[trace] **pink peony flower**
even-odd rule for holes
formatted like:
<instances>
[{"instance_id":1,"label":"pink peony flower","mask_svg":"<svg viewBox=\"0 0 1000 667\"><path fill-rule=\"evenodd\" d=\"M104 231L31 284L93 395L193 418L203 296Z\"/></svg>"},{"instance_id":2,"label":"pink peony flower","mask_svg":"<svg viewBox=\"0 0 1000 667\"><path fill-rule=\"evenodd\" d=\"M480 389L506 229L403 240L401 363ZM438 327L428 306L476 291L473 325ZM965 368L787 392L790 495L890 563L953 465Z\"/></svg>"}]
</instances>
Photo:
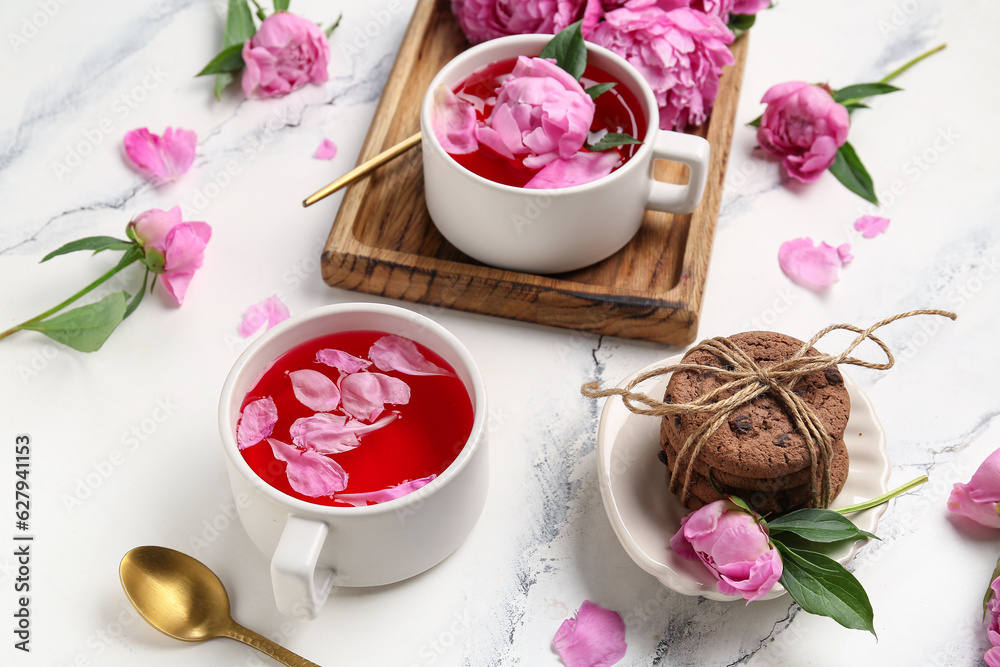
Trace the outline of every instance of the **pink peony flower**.
<instances>
[{"instance_id":1,"label":"pink peony flower","mask_svg":"<svg viewBox=\"0 0 1000 667\"><path fill-rule=\"evenodd\" d=\"M586 599L578 611L575 619L566 619L559 628L553 640L553 644L566 667L609 667L619 662L626 655L625 625L621 617L617 612L606 609Z\"/></svg>"},{"instance_id":2,"label":"pink peony flower","mask_svg":"<svg viewBox=\"0 0 1000 667\"><path fill-rule=\"evenodd\" d=\"M202 266L204 250L211 236L211 227L205 222L182 222L180 206L167 211L152 209L139 214L129 225L130 233L135 237L146 252L144 262L152 270L156 272L169 295L178 305L182 304L190 282L196 270Z\"/></svg>"},{"instance_id":3,"label":"pink peony flower","mask_svg":"<svg viewBox=\"0 0 1000 667\"><path fill-rule=\"evenodd\" d=\"M767 8L771 5L771 0L734 0L732 11L733 14L744 15L754 15Z\"/></svg>"},{"instance_id":4,"label":"pink peony flower","mask_svg":"<svg viewBox=\"0 0 1000 667\"><path fill-rule=\"evenodd\" d=\"M839 281L839 268L853 259L849 245L844 244L836 248L824 242L815 247L811 238L806 237L786 241L780 246L778 254L779 265L784 273L794 282L815 291L820 291Z\"/></svg>"},{"instance_id":5,"label":"pink peony flower","mask_svg":"<svg viewBox=\"0 0 1000 667\"><path fill-rule=\"evenodd\" d=\"M828 91L820 86L797 81L775 85L766 92L761 101L766 104L757 133L757 140L764 151L780 159L783 167L790 176L802 182L813 182L834 163L838 149L847 141L849 126L849 114L844 106L836 102Z\"/></svg>"},{"instance_id":6,"label":"pink peony flower","mask_svg":"<svg viewBox=\"0 0 1000 667\"><path fill-rule=\"evenodd\" d=\"M474 44L507 35L536 33L551 34L557 33L575 21L585 0L452 0L451 5L452 11L469 41Z\"/></svg>"},{"instance_id":7,"label":"pink peony flower","mask_svg":"<svg viewBox=\"0 0 1000 667\"><path fill-rule=\"evenodd\" d=\"M987 632L991 647L984 656L984 659L990 667L1000 667L1000 576L991 583L992 595L986 606L986 611L989 617L989 622Z\"/></svg>"},{"instance_id":8,"label":"pink peony flower","mask_svg":"<svg viewBox=\"0 0 1000 667\"><path fill-rule=\"evenodd\" d=\"M988 456L973 475L968 483L955 483L948 502L948 508L953 512L988 527L1000 528L1000 479L1000 448Z\"/></svg>"},{"instance_id":9,"label":"pink peony flower","mask_svg":"<svg viewBox=\"0 0 1000 667\"><path fill-rule=\"evenodd\" d=\"M568 158L581 149L586 142L595 111L594 102L577 80L550 60L520 56L509 78L499 87L494 109L484 125L478 126L476 134L479 142L486 145L499 154L509 158L524 155L524 165L531 169L539 169L557 158Z\"/></svg>"},{"instance_id":10,"label":"pink peony flower","mask_svg":"<svg viewBox=\"0 0 1000 667\"><path fill-rule=\"evenodd\" d=\"M241 85L246 96L264 98L282 96L309 83L325 83L328 79L329 45L328 38L316 24L283 10L265 18L258 30L243 46L242 54L245 65Z\"/></svg>"},{"instance_id":11,"label":"pink peony flower","mask_svg":"<svg viewBox=\"0 0 1000 667\"><path fill-rule=\"evenodd\" d=\"M678 555L693 560L701 560L717 579L718 591L728 595L741 595L747 602L762 598L781 577L783 569L778 550L770 545L768 531L754 517L727 500L717 500L691 513L681 519L681 529L670 539L670 546Z\"/></svg>"},{"instance_id":12,"label":"pink peony flower","mask_svg":"<svg viewBox=\"0 0 1000 667\"><path fill-rule=\"evenodd\" d=\"M162 136L150 133L148 128L140 128L125 133L123 140L126 157L131 165L148 180L155 182L163 182L175 180L187 172L194 160L197 141L197 136L194 131L178 128L167 127Z\"/></svg>"},{"instance_id":13,"label":"pink peony flower","mask_svg":"<svg viewBox=\"0 0 1000 667\"><path fill-rule=\"evenodd\" d=\"M583 33L587 40L607 48L623 57L638 69L653 89L660 111L660 129L679 129L703 123L710 113L718 92L722 67L733 62L733 57L727 47L733 40L733 34L720 19L686 7L668 11L659 6L656 0L630 0L623 6L606 12L602 20L596 22L592 6L584 20Z\"/></svg>"}]
</instances>

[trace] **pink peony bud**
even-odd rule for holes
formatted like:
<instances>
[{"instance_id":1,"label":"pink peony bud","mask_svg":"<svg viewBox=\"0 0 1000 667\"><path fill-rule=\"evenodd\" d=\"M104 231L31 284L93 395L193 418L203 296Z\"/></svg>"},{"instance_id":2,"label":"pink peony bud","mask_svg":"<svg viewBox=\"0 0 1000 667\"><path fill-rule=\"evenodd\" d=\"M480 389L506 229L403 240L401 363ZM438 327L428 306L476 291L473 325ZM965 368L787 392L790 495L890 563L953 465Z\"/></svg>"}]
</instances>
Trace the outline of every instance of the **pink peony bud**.
<instances>
[{"instance_id":1,"label":"pink peony bud","mask_svg":"<svg viewBox=\"0 0 1000 667\"><path fill-rule=\"evenodd\" d=\"M989 622L987 632L991 647L984 656L985 662L991 667L1000 667L1000 576L992 582L990 587L992 594L986 606L986 612L989 618Z\"/></svg>"},{"instance_id":2,"label":"pink peony bud","mask_svg":"<svg viewBox=\"0 0 1000 667\"><path fill-rule=\"evenodd\" d=\"M309 83L323 83L328 80L329 40L320 28L314 23L296 15L282 11L271 15L262 22L257 32L244 44L242 55L246 67L242 76L241 85L246 96L264 98L282 96Z\"/></svg>"},{"instance_id":3,"label":"pink peony bud","mask_svg":"<svg viewBox=\"0 0 1000 667\"><path fill-rule=\"evenodd\" d=\"M803 82L788 82L771 87L760 100L767 105L757 132L757 140L765 152L781 159L782 165L790 176L802 182L813 182L834 163L838 149L847 141L849 126L849 114L844 106L836 102L825 88Z\"/></svg>"},{"instance_id":4,"label":"pink peony bud","mask_svg":"<svg viewBox=\"0 0 1000 667\"><path fill-rule=\"evenodd\" d=\"M507 35L540 33L545 34L554 34L569 26L576 18L585 0L452 0L451 4L452 10L468 40L473 44Z\"/></svg>"},{"instance_id":5,"label":"pink peony bud","mask_svg":"<svg viewBox=\"0 0 1000 667\"><path fill-rule=\"evenodd\" d=\"M477 127L476 138L497 153L512 159L516 156L525 156L524 165L531 169L538 169L557 159L570 157L582 148L587 139L595 111L595 104L575 78L550 60L520 56L510 77L499 87L495 106L485 125Z\"/></svg>"},{"instance_id":6,"label":"pink peony bud","mask_svg":"<svg viewBox=\"0 0 1000 667\"><path fill-rule=\"evenodd\" d=\"M129 225L135 237L144 248L159 253L163 258L163 265L159 277L171 298L180 306L183 302L188 286L196 270L202 266L204 250L211 236L211 227L205 222L182 222L180 207L175 207L167 211L156 209L148 210L138 215Z\"/></svg>"},{"instance_id":7,"label":"pink peony bud","mask_svg":"<svg viewBox=\"0 0 1000 667\"><path fill-rule=\"evenodd\" d=\"M948 502L948 508L953 512L988 527L1000 528L1000 514L998 514L998 503L1000 503L1000 448L988 456L973 475L967 484L955 483Z\"/></svg>"},{"instance_id":8,"label":"pink peony bud","mask_svg":"<svg viewBox=\"0 0 1000 667\"><path fill-rule=\"evenodd\" d=\"M701 560L717 579L718 590L725 595L740 595L749 602L763 597L781 577L783 569L781 559L777 549L771 546L766 528L757 522L754 516L739 508L729 500L718 500L690 513L681 520L681 529L670 539L670 547L681 556L693 560Z\"/></svg>"}]
</instances>

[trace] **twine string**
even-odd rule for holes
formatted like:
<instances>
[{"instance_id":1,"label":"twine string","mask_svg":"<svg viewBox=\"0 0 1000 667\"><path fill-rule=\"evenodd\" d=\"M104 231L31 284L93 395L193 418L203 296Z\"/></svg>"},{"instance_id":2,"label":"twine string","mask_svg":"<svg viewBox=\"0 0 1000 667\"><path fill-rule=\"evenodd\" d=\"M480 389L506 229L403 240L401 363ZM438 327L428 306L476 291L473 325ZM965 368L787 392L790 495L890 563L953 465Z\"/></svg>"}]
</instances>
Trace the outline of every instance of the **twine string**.
<instances>
[{"instance_id":1,"label":"twine string","mask_svg":"<svg viewBox=\"0 0 1000 667\"><path fill-rule=\"evenodd\" d=\"M831 476L834 443L816 412L794 389L797 382L810 374L827 370L842 364L886 371L894 366L895 359L888 345L873 333L879 329L898 320L919 315L943 316L953 320L957 317L953 312L934 309L920 309L901 313L879 321L865 329L849 324L830 325L818 332L787 359L764 367L755 362L747 353L725 338L706 339L692 349L708 351L722 362L722 368L702 364L680 363L652 369L639 374L623 387L600 389L598 382L586 383L581 389L582 394L590 398L620 396L626 408L634 414L663 417L680 414L706 414L710 415L686 440L677 455L671 480L671 491L687 501L696 462L704 446L737 409L763 394L770 393L785 409L795 429L804 438L810 459L810 491L814 507L828 507L832 499ZM635 390L637 386L653 378L678 372L714 372L727 380L718 387L686 403L665 402ZM845 330L857 334L850 344L837 355L809 352L823 337L836 330ZM884 362L874 362L850 356L865 339L874 342L886 357Z\"/></svg>"}]
</instances>

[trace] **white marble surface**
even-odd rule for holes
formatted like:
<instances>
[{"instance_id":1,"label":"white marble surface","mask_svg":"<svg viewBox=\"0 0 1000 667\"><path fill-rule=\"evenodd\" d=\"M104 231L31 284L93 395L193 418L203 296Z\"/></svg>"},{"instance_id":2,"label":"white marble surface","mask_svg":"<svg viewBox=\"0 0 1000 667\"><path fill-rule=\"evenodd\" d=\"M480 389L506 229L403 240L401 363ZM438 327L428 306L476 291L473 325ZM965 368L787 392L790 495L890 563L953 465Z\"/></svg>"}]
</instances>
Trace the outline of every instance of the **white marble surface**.
<instances>
[{"instance_id":1,"label":"white marble surface","mask_svg":"<svg viewBox=\"0 0 1000 667\"><path fill-rule=\"evenodd\" d=\"M600 404L580 397L579 386L592 378L608 384L679 349L436 309L433 315L465 342L481 364L491 398L492 478L486 511L467 543L439 567L402 584L375 589L337 590L315 622L283 619L273 607L266 562L236 522L214 420L218 393L231 363L248 343L234 334L245 307L278 293L295 313L332 302L370 300L363 295L329 288L320 279L318 256L341 198L302 210L302 197L353 165L413 6L411 2L293 2L292 10L324 23L345 15L332 41L331 80L273 101L246 101L234 91L216 103L209 82L193 76L220 46L221 18L213 3L179 0L85 3L66 0L17 0L0 5L0 203L0 329L33 316L104 270L111 258L72 255L39 266L39 258L68 240L87 235L120 235L130 217L148 208L180 205L215 229L207 256L181 309L154 294L97 353L82 355L28 332L0 341L0 598L0 663L7 665L256 665L267 660L228 639L190 646L160 635L135 616L118 585L117 562L131 546L160 543L194 554L212 567L228 586L236 619L323 665L558 665L549 645L557 626L587 598L621 612L626 621L629 665L975 665L987 646L979 605L1000 548L1000 534L956 524L944 506L952 482L966 479L998 442L996 304L1000 301L996 123L999 8L986 0L889 0L824 3L787 0L763 15L753 33L700 331L703 337L762 327L807 337L830 322L868 323L895 312L924 306L953 308L960 317L928 333L916 322L898 323L884 335L902 359L890 372L848 371L871 397L887 431L895 485L927 472L932 482L892 504L877 531L883 541L864 547L851 565L872 598L878 639L798 611L786 598L748 605L691 599L668 591L633 564L616 540L602 506L596 477L595 436ZM835 87L874 79L940 41L950 47L898 80L905 91L873 101L875 110L856 113L850 137L874 177L892 224L886 235L867 241L849 227L867 207L828 176L806 187L782 187L775 164L757 158L753 132L742 125L761 112L757 101L769 85L790 79L827 80ZM160 131L167 124L193 128L200 138L195 166L181 181L154 189L122 163L121 136L137 126ZM23 433L32 440L31 654L15 651L14 440ZM782 240L803 236L854 244L855 260L825 297L791 285L778 268L775 254ZM332 164L310 159L323 136L340 145Z\"/></svg>"}]
</instances>

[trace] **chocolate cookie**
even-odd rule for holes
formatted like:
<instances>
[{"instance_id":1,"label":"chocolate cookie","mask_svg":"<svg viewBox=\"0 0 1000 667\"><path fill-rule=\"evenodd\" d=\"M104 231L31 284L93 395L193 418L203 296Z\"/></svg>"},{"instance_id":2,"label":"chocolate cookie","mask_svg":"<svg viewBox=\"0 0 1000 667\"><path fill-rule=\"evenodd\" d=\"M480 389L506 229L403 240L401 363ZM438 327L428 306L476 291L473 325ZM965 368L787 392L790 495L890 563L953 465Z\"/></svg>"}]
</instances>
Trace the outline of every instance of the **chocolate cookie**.
<instances>
[{"instance_id":1,"label":"chocolate cookie","mask_svg":"<svg viewBox=\"0 0 1000 667\"><path fill-rule=\"evenodd\" d=\"M770 391L735 410L728 419L728 423L719 428L702 448L698 459L715 470L739 477L756 479L781 478L810 468L811 457L803 437L797 432L785 407ZM809 374L796 382L794 391L811 406L833 441L842 440L850 411L850 399L839 370L830 369ZM789 336L772 332L745 332L728 338L764 369L787 359L800 349L803 343ZM728 378L713 371L681 371L673 374L666 389L664 400L676 403L687 403L725 384ZM661 431L661 444L666 450L673 441L678 449L700 425L711 417L705 413L686 413L666 416ZM695 349L687 353L681 362L723 368L723 361L710 351ZM806 355L819 354L811 348Z\"/></svg>"}]
</instances>

